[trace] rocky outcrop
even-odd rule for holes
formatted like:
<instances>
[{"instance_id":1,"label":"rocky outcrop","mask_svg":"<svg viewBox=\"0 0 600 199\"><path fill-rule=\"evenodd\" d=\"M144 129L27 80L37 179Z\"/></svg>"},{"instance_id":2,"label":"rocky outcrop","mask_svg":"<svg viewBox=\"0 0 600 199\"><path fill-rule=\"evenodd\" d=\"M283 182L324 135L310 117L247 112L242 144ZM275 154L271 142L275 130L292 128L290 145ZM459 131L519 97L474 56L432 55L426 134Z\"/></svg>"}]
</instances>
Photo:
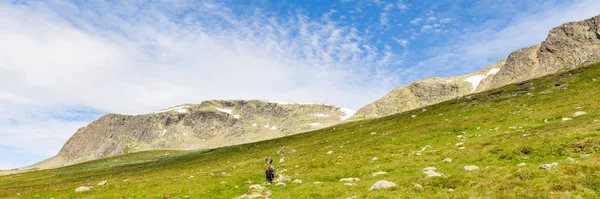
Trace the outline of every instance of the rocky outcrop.
<instances>
[{"instance_id":1,"label":"rocky outcrop","mask_svg":"<svg viewBox=\"0 0 600 199\"><path fill-rule=\"evenodd\" d=\"M275 138L316 129L340 123L349 110L329 105L276 103L256 100L246 101L241 100L233 101L220 101L205 101L200 104L191 104L183 105L148 114L131 116L131 115L108 114L98 119L87 126L79 129L66 143L57 155L46 162L57 162L51 160L60 160L61 164L55 166L62 166L89 160L146 150L169 149L181 150L204 149L233 145Z\"/></svg>"},{"instance_id":2,"label":"rocky outcrop","mask_svg":"<svg viewBox=\"0 0 600 199\"><path fill-rule=\"evenodd\" d=\"M350 120L364 119L384 116L430 105L476 92L480 92L510 84L532 79L546 75L600 61L600 15L583 21L567 23L553 29L549 33L545 41L538 45L517 50L511 53L507 58L476 72L462 76L443 78L431 78L414 82L408 85L398 87L380 99L359 109Z\"/></svg>"}]
</instances>

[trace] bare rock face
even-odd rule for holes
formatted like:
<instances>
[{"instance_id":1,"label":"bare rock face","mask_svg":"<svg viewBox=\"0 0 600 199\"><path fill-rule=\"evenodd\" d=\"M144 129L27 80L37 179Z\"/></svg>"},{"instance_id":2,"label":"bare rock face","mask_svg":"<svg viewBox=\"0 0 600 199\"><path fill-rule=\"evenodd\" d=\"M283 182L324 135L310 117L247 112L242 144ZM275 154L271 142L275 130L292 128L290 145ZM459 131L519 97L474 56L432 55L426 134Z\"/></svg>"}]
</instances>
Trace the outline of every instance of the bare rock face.
<instances>
[{"instance_id":1,"label":"bare rock face","mask_svg":"<svg viewBox=\"0 0 600 199\"><path fill-rule=\"evenodd\" d=\"M67 165L90 160L146 150L169 149L181 150L204 149L240 144L275 138L325 127L340 123L347 112L343 109L335 106L318 104L294 104L269 102L257 100L245 101L241 100L231 101L217 100L219 101L205 101L200 104L183 105L148 114L131 116L131 115L108 114L101 117L87 126L79 129L66 143L58 154L51 159L60 159L63 165Z\"/></svg>"},{"instance_id":2,"label":"bare rock face","mask_svg":"<svg viewBox=\"0 0 600 199\"><path fill-rule=\"evenodd\" d=\"M553 29L549 33L545 41L538 45L520 49L513 52L505 59L491 65L479 71L467 75L444 78L431 78L414 82L408 85L398 87L380 99L359 109L350 120L364 119L384 116L418 108L474 93L528 80L565 70L571 69L600 61L600 15L583 21L567 23Z\"/></svg>"}]
</instances>

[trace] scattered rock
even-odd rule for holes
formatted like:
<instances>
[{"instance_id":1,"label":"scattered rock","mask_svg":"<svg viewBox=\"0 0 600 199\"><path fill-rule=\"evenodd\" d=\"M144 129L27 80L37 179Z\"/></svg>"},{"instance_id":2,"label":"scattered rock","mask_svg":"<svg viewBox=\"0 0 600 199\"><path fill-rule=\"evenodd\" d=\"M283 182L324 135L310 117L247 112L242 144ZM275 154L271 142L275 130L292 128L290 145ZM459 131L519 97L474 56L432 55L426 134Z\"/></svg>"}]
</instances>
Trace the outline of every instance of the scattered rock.
<instances>
[{"instance_id":1,"label":"scattered rock","mask_svg":"<svg viewBox=\"0 0 600 199\"><path fill-rule=\"evenodd\" d=\"M528 164L524 163L521 163L517 164L517 166L526 166Z\"/></svg>"},{"instance_id":2,"label":"scattered rock","mask_svg":"<svg viewBox=\"0 0 600 199\"><path fill-rule=\"evenodd\" d=\"M103 186L101 185L105 185L108 183L106 182L108 181L104 180L102 181L96 185Z\"/></svg>"},{"instance_id":3,"label":"scattered rock","mask_svg":"<svg viewBox=\"0 0 600 199\"><path fill-rule=\"evenodd\" d=\"M316 181L318 182L313 182L313 184L322 184L322 182L320 182Z\"/></svg>"},{"instance_id":4,"label":"scattered rock","mask_svg":"<svg viewBox=\"0 0 600 199\"><path fill-rule=\"evenodd\" d=\"M285 182L290 181L290 178L284 176L280 174L279 175L278 182Z\"/></svg>"},{"instance_id":5,"label":"scattered rock","mask_svg":"<svg viewBox=\"0 0 600 199\"><path fill-rule=\"evenodd\" d=\"M586 115L587 113L583 111L578 111L574 113L573 116L574 117L583 116L581 115Z\"/></svg>"},{"instance_id":6,"label":"scattered rock","mask_svg":"<svg viewBox=\"0 0 600 199\"><path fill-rule=\"evenodd\" d=\"M376 135L378 133L374 132L369 133L372 135Z\"/></svg>"},{"instance_id":7,"label":"scattered rock","mask_svg":"<svg viewBox=\"0 0 600 199\"><path fill-rule=\"evenodd\" d=\"M415 118L416 118L416 115L413 115L410 117Z\"/></svg>"},{"instance_id":8,"label":"scattered rock","mask_svg":"<svg viewBox=\"0 0 600 199\"><path fill-rule=\"evenodd\" d=\"M568 121L573 119L571 118L562 118L562 122Z\"/></svg>"},{"instance_id":9,"label":"scattered rock","mask_svg":"<svg viewBox=\"0 0 600 199\"><path fill-rule=\"evenodd\" d=\"M75 192L82 192L91 190L93 187L94 186L82 186L77 188L76 187Z\"/></svg>"},{"instance_id":10,"label":"scattered rock","mask_svg":"<svg viewBox=\"0 0 600 199\"><path fill-rule=\"evenodd\" d=\"M372 176L375 177L379 175L383 175L388 173L383 171L380 171L372 173Z\"/></svg>"},{"instance_id":11,"label":"scattered rock","mask_svg":"<svg viewBox=\"0 0 600 199\"><path fill-rule=\"evenodd\" d=\"M460 147L459 150L461 150L465 149L465 147Z\"/></svg>"},{"instance_id":12,"label":"scattered rock","mask_svg":"<svg viewBox=\"0 0 600 199\"><path fill-rule=\"evenodd\" d=\"M251 189L255 190L260 191L266 188L264 187L259 184L255 184L250 186L249 185L249 189Z\"/></svg>"},{"instance_id":13,"label":"scattered rock","mask_svg":"<svg viewBox=\"0 0 600 199\"><path fill-rule=\"evenodd\" d=\"M329 155L333 153L333 151L328 151L327 154Z\"/></svg>"},{"instance_id":14,"label":"scattered rock","mask_svg":"<svg viewBox=\"0 0 600 199\"><path fill-rule=\"evenodd\" d=\"M575 159L570 157L566 157L568 158L566 160L571 162L574 163L575 161Z\"/></svg>"},{"instance_id":15,"label":"scattered rock","mask_svg":"<svg viewBox=\"0 0 600 199\"><path fill-rule=\"evenodd\" d=\"M455 146L463 146L464 143L462 142L458 142L460 143L455 144Z\"/></svg>"},{"instance_id":16,"label":"scattered rock","mask_svg":"<svg viewBox=\"0 0 600 199\"><path fill-rule=\"evenodd\" d=\"M375 161L379 159L377 157L373 157L371 160L371 161Z\"/></svg>"},{"instance_id":17,"label":"scattered rock","mask_svg":"<svg viewBox=\"0 0 600 199\"><path fill-rule=\"evenodd\" d=\"M395 187L396 185L395 183L384 180L382 180L377 182L368 190L371 191L379 189L387 189L385 188Z\"/></svg>"},{"instance_id":18,"label":"scattered rock","mask_svg":"<svg viewBox=\"0 0 600 199\"><path fill-rule=\"evenodd\" d=\"M302 182L302 180L298 179L296 179L292 182L294 183L301 184Z\"/></svg>"},{"instance_id":19,"label":"scattered rock","mask_svg":"<svg viewBox=\"0 0 600 199\"><path fill-rule=\"evenodd\" d=\"M344 178L340 179L340 182L355 182L361 180L358 178L353 178L349 177L351 178Z\"/></svg>"},{"instance_id":20,"label":"scattered rock","mask_svg":"<svg viewBox=\"0 0 600 199\"><path fill-rule=\"evenodd\" d=\"M464 166L464 170L469 171L478 170L479 168L478 166L470 165L466 165L468 166Z\"/></svg>"},{"instance_id":21,"label":"scattered rock","mask_svg":"<svg viewBox=\"0 0 600 199\"><path fill-rule=\"evenodd\" d=\"M544 123L548 123L550 122L546 119L544 119Z\"/></svg>"},{"instance_id":22,"label":"scattered rock","mask_svg":"<svg viewBox=\"0 0 600 199\"><path fill-rule=\"evenodd\" d=\"M282 182L279 182L275 185L278 186L285 186L286 184Z\"/></svg>"},{"instance_id":23,"label":"scattered rock","mask_svg":"<svg viewBox=\"0 0 600 199\"><path fill-rule=\"evenodd\" d=\"M539 167L539 169L542 169L547 170L558 166L558 163L554 162L555 163L548 164L544 164Z\"/></svg>"},{"instance_id":24,"label":"scattered rock","mask_svg":"<svg viewBox=\"0 0 600 199\"><path fill-rule=\"evenodd\" d=\"M445 162L450 163L452 162L452 159L450 158L446 158L441 162Z\"/></svg>"},{"instance_id":25,"label":"scattered rock","mask_svg":"<svg viewBox=\"0 0 600 199\"><path fill-rule=\"evenodd\" d=\"M414 187L421 189L423 189L423 186L419 184L414 184Z\"/></svg>"},{"instance_id":26,"label":"scattered rock","mask_svg":"<svg viewBox=\"0 0 600 199\"><path fill-rule=\"evenodd\" d=\"M359 197L357 196L354 196L346 198L347 199L355 199Z\"/></svg>"},{"instance_id":27,"label":"scattered rock","mask_svg":"<svg viewBox=\"0 0 600 199\"><path fill-rule=\"evenodd\" d=\"M353 186L356 184L354 183L344 183L345 186Z\"/></svg>"},{"instance_id":28,"label":"scattered rock","mask_svg":"<svg viewBox=\"0 0 600 199\"><path fill-rule=\"evenodd\" d=\"M580 154L580 158L588 158L592 155L589 154Z\"/></svg>"},{"instance_id":29,"label":"scattered rock","mask_svg":"<svg viewBox=\"0 0 600 199\"><path fill-rule=\"evenodd\" d=\"M190 176L187 178L191 178L189 179L194 178L194 176Z\"/></svg>"},{"instance_id":30,"label":"scattered rock","mask_svg":"<svg viewBox=\"0 0 600 199\"><path fill-rule=\"evenodd\" d=\"M423 173L427 175L427 177L440 177L445 176L441 173L435 172L436 168L434 167L427 167L423 169L422 168Z\"/></svg>"},{"instance_id":31,"label":"scattered rock","mask_svg":"<svg viewBox=\"0 0 600 199\"><path fill-rule=\"evenodd\" d=\"M228 174L226 172L222 172L222 173L220 174L224 176Z\"/></svg>"}]
</instances>

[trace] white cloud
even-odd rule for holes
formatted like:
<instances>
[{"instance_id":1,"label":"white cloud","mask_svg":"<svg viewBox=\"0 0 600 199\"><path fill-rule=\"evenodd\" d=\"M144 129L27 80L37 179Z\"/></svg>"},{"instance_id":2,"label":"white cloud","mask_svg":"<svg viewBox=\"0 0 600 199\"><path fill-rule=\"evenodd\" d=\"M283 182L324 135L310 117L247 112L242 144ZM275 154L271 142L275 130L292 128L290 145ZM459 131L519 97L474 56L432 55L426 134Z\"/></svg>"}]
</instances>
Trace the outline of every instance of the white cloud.
<instances>
[{"instance_id":1,"label":"white cloud","mask_svg":"<svg viewBox=\"0 0 600 199\"><path fill-rule=\"evenodd\" d=\"M423 19L421 18L416 18L412 20L409 22L409 23L413 25L419 24Z\"/></svg>"},{"instance_id":2,"label":"white cloud","mask_svg":"<svg viewBox=\"0 0 600 199\"><path fill-rule=\"evenodd\" d=\"M409 41L405 39L400 39L394 38L395 41L400 45L406 48L409 43Z\"/></svg>"},{"instance_id":3,"label":"white cloud","mask_svg":"<svg viewBox=\"0 0 600 199\"><path fill-rule=\"evenodd\" d=\"M426 21L429 23L435 22L437 19L437 18L433 16L429 16Z\"/></svg>"},{"instance_id":4,"label":"white cloud","mask_svg":"<svg viewBox=\"0 0 600 199\"><path fill-rule=\"evenodd\" d=\"M433 28L433 26L429 25L424 25L423 27L422 25L421 32L425 32Z\"/></svg>"},{"instance_id":5,"label":"white cloud","mask_svg":"<svg viewBox=\"0 0 600 199\"><path fill-rule=\"evenodd\" d=\"M0 61L0 83L3 87L0 93L0 144L28 147L36 153L48 156L55 154L70 135L91 119L64 120L59 117L65 108L78 107L127 114L147 113L180 104L213 99L262 99L274 101L293 101L334 104L355 109L374 100L396 85L398 78L384 68L387 64L399 61L390 47L379 48L370 44L356 28L341 26L327 16L315 20L299 14L287 19L281 19L258 10L250 15L240 16L221 4L204 2L198 5L177 4L167 8L149 3L142 9L126 2L108 6L101 2L90 2L89 7L79 7L66 3L49 4L37 3L16 6L9 3L0 3ZM194 6L199 9L173 20L167 13ZM40 118L30 118L34 111Z\"/></svg>"}]
</instances>

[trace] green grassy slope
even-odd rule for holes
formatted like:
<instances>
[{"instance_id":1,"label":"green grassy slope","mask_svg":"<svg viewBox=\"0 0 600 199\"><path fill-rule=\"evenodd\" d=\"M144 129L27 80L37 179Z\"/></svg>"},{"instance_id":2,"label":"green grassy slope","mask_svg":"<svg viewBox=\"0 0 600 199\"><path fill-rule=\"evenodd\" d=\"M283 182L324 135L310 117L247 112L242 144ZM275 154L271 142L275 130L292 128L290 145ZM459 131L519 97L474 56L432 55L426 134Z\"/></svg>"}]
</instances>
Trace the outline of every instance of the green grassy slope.
<instances>
[{"instance_id":1,"label":"green grassy slope","mask_svg":"<svg viewBox=\"0 0 600 199\"><path fill-rule=\"evenodd\" d=\"M360 198L567 198L579 196L587 198L600 198L600 157L596 152L600 146L600 101L600 63L590 66L445 102L428 107L386 117L343 124L315 131L273 140L206 151L183 152L173 151L150 151L95 161L53 170L40 171L0 177L0 197L47 198L185 198L232 198L248 192L251 184L263 184L265 164L262 159L267 155L275 157L274 164L279 174L302 180L302 185L286 181L286 186L266 185L272 198L343 198L355 196ZM387 180L398 184L395 188L372 191L367 190L378 180ZM445 177L426 177L421 169L434 166ZM357 177L361 180L348 187L338 180L346 177ZM283 144L288 153L284 162L280 163L276 153ZM557 161L558 167L548 170L537 169L540 165ZM75 193L77 186L95 186L91 191ZM462 168L467 165L477 165L480 170L466 171ZM389 174L372 177L371 173L383 170ZM586 111L587 115L572 117L575 111ZM109 182L104 186L96 186L102 179ZM446 158L453 158L449 164L441 161ZM580 158L580 154L592 154L587 158ZM463 142L464 149L459 149L458 142ZM297 149L295 153L289 153L290 148ZM568 161L567 157L573 157L575 162ZM562 122L562 118L574 119ZM527 166L516 166L524 162Z\"/></svg>"}]
</instances>

